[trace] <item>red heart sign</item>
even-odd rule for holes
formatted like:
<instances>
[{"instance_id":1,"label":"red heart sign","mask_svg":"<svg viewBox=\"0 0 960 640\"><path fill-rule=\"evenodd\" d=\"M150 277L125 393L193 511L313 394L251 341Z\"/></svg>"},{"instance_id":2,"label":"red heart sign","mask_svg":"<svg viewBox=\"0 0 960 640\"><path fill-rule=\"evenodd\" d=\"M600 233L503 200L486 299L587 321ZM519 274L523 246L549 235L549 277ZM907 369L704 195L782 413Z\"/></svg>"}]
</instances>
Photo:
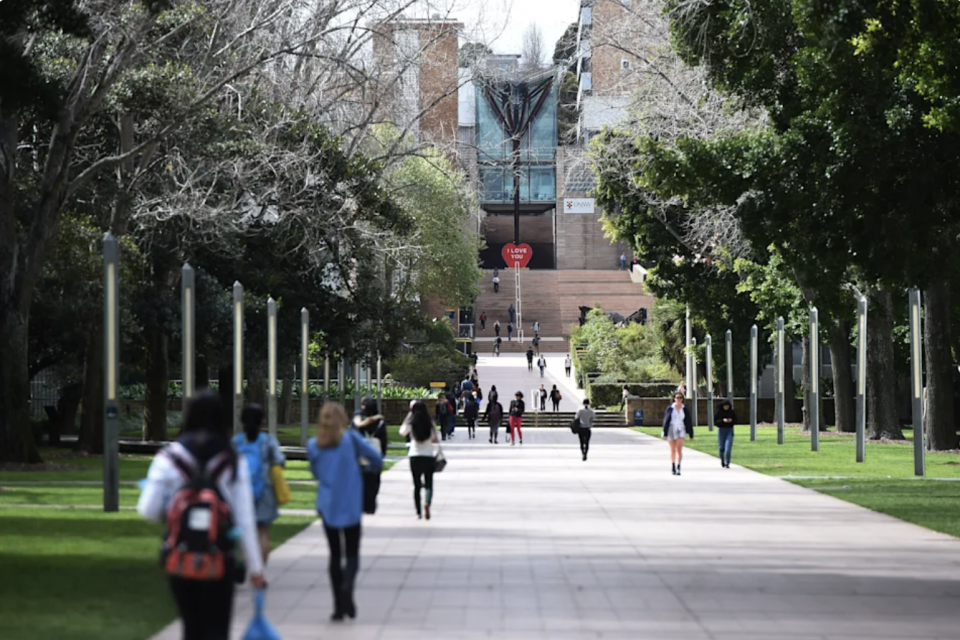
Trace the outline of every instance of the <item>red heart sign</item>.
<instances>
[{"instance_id":1,"label":"red heart sign","mask_svg":"<svg viewBox=\"0 0 960 640\"><path fill-rule=\"evenodd\" d=\"M513 243L505 244L502 250L502 255L508 268L513 268L518 265L521 268L525 268L532 258L532 249L529 244L525 243L518 245Z\"/></svg>"}]
</instances>

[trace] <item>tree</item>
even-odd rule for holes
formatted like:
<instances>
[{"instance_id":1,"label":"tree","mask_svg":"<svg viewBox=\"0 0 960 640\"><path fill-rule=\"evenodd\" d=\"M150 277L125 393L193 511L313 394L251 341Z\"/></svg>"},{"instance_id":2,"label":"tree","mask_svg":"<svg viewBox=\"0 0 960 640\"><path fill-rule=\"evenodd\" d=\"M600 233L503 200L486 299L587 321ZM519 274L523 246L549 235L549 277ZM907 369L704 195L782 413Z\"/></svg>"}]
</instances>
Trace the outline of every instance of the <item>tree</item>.
<instances>
[{"instance_id":1,"label":"tree","mask_svg":"<svg viewBox=\"0 0 960 640\"><path fill-rule=\"evenodd\" d=\"M493 54L493 51L485 44L481 42L466 42L459 48L458 61L459 68L471 68L482 62L488 56Z\"/></svg>"},{"instance_id":2,"label":"tree","mask_svg":"<svg viewBox=\"0 0 960 640\"><path fill-rule=\"evenodd\" d=\"M521 69L528 72L536 72L543 68L546 52L543 34L542 30L537 24L533 23L526 28L523 34L521 49Z\"/></svg>"},{"instance_id":3,"label":"tree","mask_svg":"<svg viewBox=\"0 0 960 640\"><path fill-rule=\"evenodd\" d=\"M575 72L577 65L577 60L579 53L579 43L578 39L579 31L579 24L575 22L569 25L562 36L556 43L552 60L555 65L564 69L569 72Z\"/></svg>"}]
</instances>

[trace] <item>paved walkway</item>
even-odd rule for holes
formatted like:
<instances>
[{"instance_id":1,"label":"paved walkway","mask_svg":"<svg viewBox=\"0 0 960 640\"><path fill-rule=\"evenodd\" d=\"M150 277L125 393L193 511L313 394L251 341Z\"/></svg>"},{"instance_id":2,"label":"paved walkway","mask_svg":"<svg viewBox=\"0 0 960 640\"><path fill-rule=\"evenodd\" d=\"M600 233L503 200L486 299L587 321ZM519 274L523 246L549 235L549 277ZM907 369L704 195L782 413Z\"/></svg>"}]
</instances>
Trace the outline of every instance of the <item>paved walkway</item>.
<instances>
[{"instance_id":1,"label":"paved walkway","mask_svg":"<svg viewBox=\"0 0 960 640\"><path fill-rule=\"evenodd\" d=\"M447 448L449 467L438 477L433 521L414 518L407 467L403 462L385 475L380 513L365 520L357 620L337 627L328 621L331 605L326 575L326 545L321 528L313 526L282 547L271 560L269 614L285 640L411 640L415 639L576 640L752 640L957 639L960 635L957 606L960 595L960 541L737 467L725 471L709 456L688 451L682 478L671 477L664 443L626 430L596 432L589 462L581 462L573 436L563 431L531 431L523 447L460 442ZM237 636L250 611L247 594L240 594ZM176 627L157 638L176 640Z\"/></svg>"},{"instance_id":2,"label":"paved walkway","mask_svg":"<svg viewBox=\"0 0 960 640\"><path fill-rule=\"evenodd\" d=\"M525 354L504 354L498 357L479 355L477 366L480 382L486 398L489 394L490 385L495 385L500 395L500 402L506 410L518 389L523 392L528 411L536 410L533 403L533 393L542 383L549 392L555 383L562 394L560 411L574 411L582 407L583 391L576 388L573 376L567 379L564 369L565 354L544 354L547 364L544 377L541 377L535 358L533 371L528 370ZM548 397L546 406L548 411L553 409Z\"/></svg>"}]
</instances>

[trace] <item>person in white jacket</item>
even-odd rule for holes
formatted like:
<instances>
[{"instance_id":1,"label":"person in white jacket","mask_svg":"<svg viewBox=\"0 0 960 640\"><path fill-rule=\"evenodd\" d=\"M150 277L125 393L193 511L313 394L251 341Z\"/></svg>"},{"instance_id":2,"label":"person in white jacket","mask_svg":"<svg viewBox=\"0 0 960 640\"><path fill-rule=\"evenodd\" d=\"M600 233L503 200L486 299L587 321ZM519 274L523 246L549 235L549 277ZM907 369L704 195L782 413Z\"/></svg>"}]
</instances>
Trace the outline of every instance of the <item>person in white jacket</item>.
<instances>
[{"instance_id":1,"label":"person in white jacket","mask_svg":"<svg viewBox=\"0 0 960 640\"><path fill-rule=\"evenodd\" d=\"M229 441L221 432L222 406L218 395L208 389L197 393L187 404L181 436L157 455L150 466L145 486L136 509L147 520L159 522L165 519L170 500L185 483L185 478L174 459L222 470L216 481L220 494L229 507L251 583L256 588L264 588L263 565L258 539L249 471L245 459L237 457ZM184 640L228 640L236 571L234 559L229 557L224 577L217 580L197 580L171 575L169 581L182 623Z\"/></svg>"}]
</instances>

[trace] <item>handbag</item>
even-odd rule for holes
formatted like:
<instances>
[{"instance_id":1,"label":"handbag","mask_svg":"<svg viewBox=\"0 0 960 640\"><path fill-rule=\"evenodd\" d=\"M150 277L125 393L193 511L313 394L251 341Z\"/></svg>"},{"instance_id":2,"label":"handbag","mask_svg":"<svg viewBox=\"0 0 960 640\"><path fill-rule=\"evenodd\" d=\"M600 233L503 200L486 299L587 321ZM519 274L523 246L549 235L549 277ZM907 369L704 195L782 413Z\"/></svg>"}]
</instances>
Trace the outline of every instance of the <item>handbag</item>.
<instances>
[{"instance_id":1,"label":"handbag","mask_svg":"<svg viewBox=\"0 0 960 640\"><path fill-rule=\"evenodd\" d=\"M273 626L266 618L264 613L265 597L265 589L259 589L254 591L254 615L241 640L282 640L281 636Z\"/></svg>"},{"instance_id":2,"label":"handbag","mask_svg":"<svg viewBox=\"0 0 960 640\"><path fill-rule=\"evenodd\" d=\"M571 432L576 435L579 435L581 430L581 425L580 420L577 416L571 421L570 426Z\"/></svg>"},{"instance_id":3,"label":"handbag","mask_svg":"<svg viewBox=\"0 0 960 640\"><path fill-rule=\"evenodd\" d=\"M447 465L447 461L445 457L442 452L442 450L438 448L438 452L436 456L435 455L434 473L440 473L444 470Z\"/></svg>"},{"instance_id":4,"label":"handbag","mask_svg":"<svg viewBox=\"0 0 960 640\"><path fill-rule=\"evenodd\" d=\"M291 490L285 478L284 469L280 464L270 465L269 471L270 477L273 485L273 489L278 505L282 506L290 502L292 498Z\"/></svg>"},{"instance_id":5,"label":"handbag","mask_svg":"<svg viewBox=\"0 0 960 640\"><path fill-rule=\"evenodd\" d=\"M377 507L377 498L381 483L381 476L379 471L372 470L369 460L360 455L357 449L357 442L355 438L352 441L355 456L362 472L363 486L363 512L370 515L375 514ZM379 448L379 441L376 441L376 445L371 445Z\"/></svg>"}]
</instances>

